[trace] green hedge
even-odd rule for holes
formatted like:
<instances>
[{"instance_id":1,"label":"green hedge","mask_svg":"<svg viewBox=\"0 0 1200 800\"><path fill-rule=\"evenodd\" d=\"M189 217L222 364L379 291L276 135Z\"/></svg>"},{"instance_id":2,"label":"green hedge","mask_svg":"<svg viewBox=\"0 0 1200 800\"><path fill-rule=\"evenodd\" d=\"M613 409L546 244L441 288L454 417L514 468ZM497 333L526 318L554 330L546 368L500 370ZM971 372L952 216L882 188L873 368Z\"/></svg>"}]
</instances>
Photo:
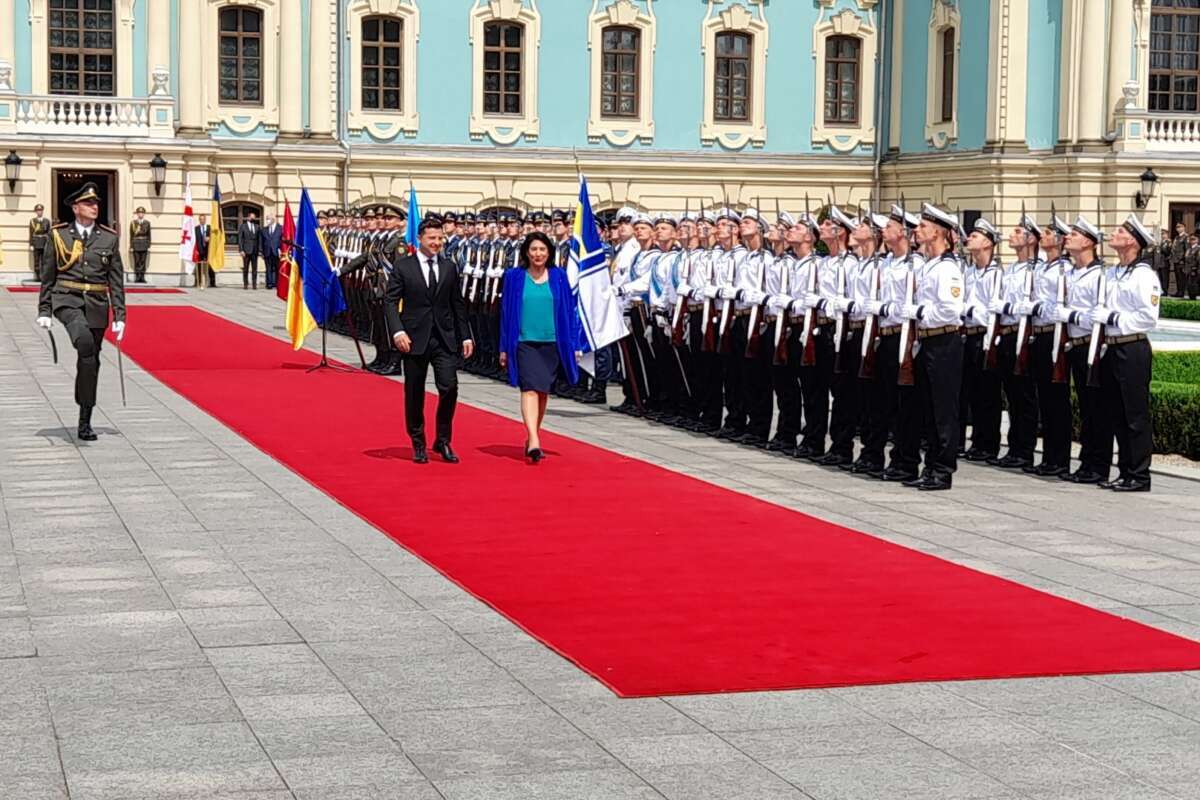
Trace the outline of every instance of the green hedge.
<instances>
[{"instance_id":1,"label":"green hedge","mask_svg":"<svg viewBox=\"0 0 1200 800\"><path fill-rule=\"evenodd\" d=\"M1153 381L1151 385L1151 415L1153 426L1155 451L1162 453L1176 453L1192 459L1200 459L1200 384ZM1155 355L1155 372L1158 373L1157 364L1159 356Z\"/></svg>"},{"instance_id":2,"label":"green hedge","mask_svg":"<svg viewBox=\"0 0 1200 800\"><path fill-rule=\"evenodd\" d=\"M1167 319L1172 319L1200 321L1200 301L1187 300L1164 297L1160 298L1160 317Z\"/></svg>"},{"instance_id":3,"label":"green hedge","mask_svg":"<svg viewBox=\"0 0 1200 800\"><path fill-rule=\"evenodd\" d=\"M1160 351L1153 354L1153 371L1152 380L1163 383L1186 384L1193 384L1200 385L1200 351Z\"/></svg>"}]
</instances>

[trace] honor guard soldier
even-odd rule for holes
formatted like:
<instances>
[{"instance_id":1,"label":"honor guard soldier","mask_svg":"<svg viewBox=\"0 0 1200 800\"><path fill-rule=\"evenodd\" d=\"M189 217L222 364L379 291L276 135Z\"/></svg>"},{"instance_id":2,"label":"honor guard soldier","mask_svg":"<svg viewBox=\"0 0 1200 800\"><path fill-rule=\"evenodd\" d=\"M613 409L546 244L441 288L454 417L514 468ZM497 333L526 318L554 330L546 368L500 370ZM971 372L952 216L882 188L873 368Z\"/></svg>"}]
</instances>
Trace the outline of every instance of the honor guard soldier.
<instances>
[{"instance_id":1,"label":"honor guard soldier","mask_svg":"<svg viewBox=\"0 0 1200 800\"><path fill-rule=\"evenodd\" d=\"M988 312L1000 314L997 334L1000 339L997 361L1009 415L1008 450L1005 456L992 459L987 463L1007 469L1017 469L1032 465L1037 431L1037 402L1035 385L1027 362L1028 343L1020 337L1029 337L1029 323L1033 308L1032 295L1034 278L1040 263L1037 254L1042 229L1029 215L1024 214L1009 236L1009 243L1017 254L1017 260L1005 274L1003 297L990 301Z\"/></svg>"},{"instance_id":2,"label":"honor guard soldier","mask_svg":"<svg viewBox=\"0 0 1200 800\"><path fill-rule=\"evenodd\" d=\"M1113 431L1099 381L1090 380L1089 351L1093 334L1092 315L1093 309L1103 304L1100 294L1107 284L1107 270L1102 260L1097 257L1097 248L1102 240L1102 233L1081 214L1076 220L1066 240L1066 248L1075 266L1068 275L1068 296L1066 304L1058 307L1058 318L1067 323L1067 350L1072 378L1078 399L1081 422L1079 468L1075 471L1058 477L1069 482L1083 484L1098 484L1108 480L1113 458Z\"/></svg>"},{"instance_id":3,"label":"honor guard soldier","mask_svg":"<svg viewBox=\"0 0 1200 800\"><path fill-rule=\"evenodd\" d=\"M905 440L905 450L916 452L924 428L927 435L924 469L920 477L902 484L925 491L950 489L957 462L959 427L959 397L963 352L963 342L960 331L964 306L964 286L961 266L953 253L954 236L960 231L957 217L926 203L923 208L917 237L926 258L916 289L914 301L904 304L901 313L903 319L916 321L918 344L914 359L915 399L922 407L897 434Z\"/></svg>"},{"instance_id":4,"label":"honor guard soldier","mask_svg":"<svg viewBox=\"0 0 1200 800\"><path fill-rule=\"evenodd\" d=\"M1092 310L1092 322L1103 322L1106 351L1103 356L1101 374L1102 390L1117 443L1118 478L1098 485L1120 492L1150 491L1153 435L1150 413L1150 385L1152 366L1152 352L1148 334L1157 327L1162 290L1158 278L1143 251L1155 244L1154 234L1132 213L1111 235L1111 242L1120 262L1110 272L1103 303Z\"/></svg>"},{"instance_id":5,"label":"honor guard soldier","mask_svg":"<svg viewBox=\"0 0 1200 800\"><path fill-rule=\"evenodd\" d=\"M616 228L616 251L612 266L612 287L620 298L625 317L630 317L629 301L621 295L621 287L633 278L633 266L642 253L642 245L634 234L634 220L639 216L636 210L626 206L618 210L613 218ZM618 342L621 359L623 402L611 408L615 411L639 416L643 413L646 396L646 381L641 359L641 350L636 345L636 332L633 337L627 337Z\"/></svg>"},{"instance_id":6,"label":"honor guard soldier","mask_svg":"<svg viewBox=\"0 0 1200 800\"><path fill-rule=\"evenodd\" d=\"M762 340L764 325L764 305L767 298L766 277L774 262L774 256L766 242L767 222L758 209L747 208L738 227L743 247L741 257L736 259L737 267L735 282L737 297L730 358L740 372L736 381L740 388L740 394L726 393L727 425L743 428L744 432L735 442L762 448L767 447L773 413L773 396L771 391L770 370L772 351Z\"/></svg>"},{"instance_id":7,"label":"honor guard soldier","mask_svg":"<svg viewBox=\"0 0 1200 800\"><path fill-rule=\"evenodd\" d=\"M652 220L647 213L636 212L632 222L633 240L638 248L629 265L626 278L619 286L613 285L619 297L623 299L631 333L630 352L634 361L633 378L642 381L638 387L642 407L640 413L653 419L658 416L661 394L653 349L650 344L652 336L650 315L648 305L648 293L644 285L655 258L652 254L654 241L654 228Z\"/></svg>"},{"instance_id":8,"label":"honor guard soldier","mask_svg":"<svg viewBox=\"0 0 1200 800\"><path fill-rule=\"evenodd\" d=\"M1042 230L1040 244L1046 258L1034 272L1034 309L1031 322L1032 336L1029 357L1038 403L1038 409L1043 438L1043 454L1041 463L1036 466L1028 465L1023 468L1025 472L1044 477L1055 477L1067 473L1070 459L1072 426L1069 381L1054 381L1056 358L1067 358L1064 352L1056 352L1055 333L1060 323L1056 316L1061 294L1066 292L1066 276L1072 267L1062 247L1071 228L1054 214L1050 221Z\"/></svg>"},{"instance_id":9,"label":"honor guard soldier","mask_svg":"<svg viewBox=\"0 0 1200 800\"><path fill-rule=\"evenodd\" d=\"M1185 258L1185 266L1182 286L1178 290L1181 297L1185 296L1190 299L1195 300L1200 291L1200 234L1194 233L1188 237L1188 248Z\"/></svg>"},{"instance_id":10,"label":"honor guard soldier","mask_svg":"<svg viewBox=\"0 0 1200 800\"><path fill-rule=\"evenodd\" d=\"M690 428L696 432L713 435L720 431L723 411L723 381L720 358L715 346L714 313L717 282L714 278L714 233L715 217L709 211L701 211L696 216L696 238L687 243L689 266L687 285L689 318L688 338L694 375L692 382L693 399L699 418Z\"/></svg>"},{"instance_id":11,"label":"honor guard soldier","mask_svg":"<svg viewBox=\"0 0 1200 800\"><path fill-rule=\"evenodd\" d=\"M30 266L34 276L38 276L48 242L52 223L49 218L44 216L44 207L40 203L34 206L34 215L29 223L29 246L31 250L31 261Z\"/></svg>"},{"instance_id":12,"label":"honor guard soldier","mask_svg":"<svg viewBox=\"0 0 1200 800\"><path fill-rule=\"evenodd\" d=\"M45 249L42 265L37 324L49 331L55 318L64 326L77 353L77 371L75 385L75 399L80 408L77 434L81 441L94 441L97 437L91 426L92 411L95 404L101 347L109 324L111 307L112 329L118 343L124 336L126 315L123 270L116 231L97 223L99 207L95 183L88 182L67 199L75 216L74 222L53 226L50 236L51 245Z\"/></svg>"},{"instance_id":13,"label":"honor guard soldier","mask_svg":"<svg viewBox=\"0 0 1200 800\"><path fill-rule=\"evenodd\" d=\"M798 384L799 396L789 401L778 394L780 406L780 424L784 435L776 434L776 438L786 438L789 428L785 427L785 416L789 425L798 425L799 441L794 449L786 454L801 458L824 452L828 410L828 383L820 381L815 375L817 366L805 362L805 350L817 347L818 341L807 342L804 338L804 322L808 308L813 316L818 315L814 305L806 305L805 297L819 298L817 294L809 291L817 284L822 260L814 248L821 235L821 227L816 217L806 211L786 233L785 237L794 261L789 266L787 292L778 301L792 300L783 309L791 321L788 343L787 365L790 376L786 395L790 395L792 379ZM811 395L816 383L823 387L825 419L817 420L818 413L809 411L816 405ZM785 402L792 407L785 415L783 408Z\"/></svg>"},{"instance_id":14,"label":"honor guard soldier","mask_svg":"<svg viewBox=\"0 0 1200 800\"><path fill-rule=\"evenodd\" d=\"M741 218L735 210L725 206L716 216L716 245L713 251L713 268L710 285L706 289L706 296L712 300L715 318L710 325L714 326L721 378L721 390L724 410L740 402L740 364L744 357L743 353L736 353L738 361L734 362L733 329L735 306L737 269L746 252L737 239ZM717 438L736 440L745 434L745 430L735 427L736 421L727 416L716 434Z\"/></svg>"},{"instance_id":15,"label":"honor guard soldier","mask_svg":"<svg viewBox=\"0 0 1200 800\"><path fill-rule=\"evenodd\" d=\"M821 378L827 378L832 395L832 412L829 417L830 450L814 462L824 466L837 466L853 462L853 440L859 423L860 409L857 370L857 353L847 352L850 329L847 319L852 303L848 293L859 270L859 261L849 250L849 237L856 226L856 221L847 216L838 206L833 205L826 220L822 225L822 239L830 250L820 273L819 285L820 303L817 310L823 315L819 321L820 337L826 337L821 349L826 350L823 364L819 353L818 365L823 367ZM848 359L854 366L853 371L844 367L840 359ZM823 415L823 409L819 405L813 408L814 415ZM827 399L825 409L829 408Z\"/></svg>"},{"instance_id":16,"label":"honor guard soldier","mask_svg":"<svg viewBox=\"0 0 1200 800\"><path fill-rule=\"evenodd\" d=\"M1186 227L1181 223L1177 223L1175 230L1175 236L1171 242L1170 253L1170 262L1175 278L1175 286L1171 294L1176 297L1183 297L1186 280L1185 274L1186 264L1186 255L1188 247Z\"/></svg>"},{"instance_id":17,"label":"honor guard soldier","mask_svg":"<svg viewBox=\"0 0 1200 800\"><path fill-rule=\"evenodd\" d=\"M965 276L964 347L963 374L963 401L959 405L964 418L960 422L960 432L965 428L965 418L971 419L971 443L964 456L969 462L986 462L997 457L999 452L1002 409L1000 373L995 363L998 355L996 338L998 325L994 323L988 305L1003 292L1003 269L994 254L1001 235L990 221L981 217L975 224L966 245L970 260ZM992 333L992 340L988 341L989 329Z\"/></svg>"},{"instance_id":18,"label":"honor guard soldier","mask_svg":"<svg viewBox=\"0 0 1200 800\"><path fill-rule=\"evenodd\" d=\"M766 447L768 451L790 455L794 452L802 421L802 411L796 367L789 344L790 332L788 309L792 303L793 275L797 270L798 258L793 248L792 233L798 222L787 211L780 211L769 235L773 259L765 277L765 315L767 327L763 334L763 348L767 349L771 388L778 414L775 431ZM781 347L776 347L777 337Z\"/></svg>"},{"instance_id":19,"label":"honor guard soldier","mask_svg":"<svg viewBox=\"0 0 1200 800\"><path fill-rule=\"evenodd\" d=\"M843 359L843 369L854 378L857 406L854 428L859 430L865 423L868 398L877 393L876 372L878 368L875 350L878 337L878 313L883 307L874 305L880 298L880 280L882 276L882 235L889 219L867 208L860 215L851 239L859 266L847 289L850 300L850 336L844 346L849 348ZM882 471L882 462L872 453L869 457L838 465L842 469L857 474L868 474ZM872 323L868 339L868 320Z\"/></svg>"},{"instance_id":20,"label":"honor guard soldier","mask_svg":"<svg viewBox=\"0 0 1200 800\"><path fill-rule=\"evenodd\" d=\"M145 219L145 208L140 206L135 210L136 218L130 224L130 250L134 267L135 283L146 283L145 277L147 266L148 254L151 242L151 223Z\"/></svg>"}]
</instances>

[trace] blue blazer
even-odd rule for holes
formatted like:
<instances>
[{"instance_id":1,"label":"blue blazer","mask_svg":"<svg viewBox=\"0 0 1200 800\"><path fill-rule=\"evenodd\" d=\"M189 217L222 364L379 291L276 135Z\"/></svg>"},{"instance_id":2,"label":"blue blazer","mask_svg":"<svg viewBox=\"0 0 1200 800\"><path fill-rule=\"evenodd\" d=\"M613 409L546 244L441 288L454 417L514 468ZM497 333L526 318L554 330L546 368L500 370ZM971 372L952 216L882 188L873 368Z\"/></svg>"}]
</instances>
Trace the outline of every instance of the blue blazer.
<instances>
[{"instance_id":1,"label":"blue blazer","mask_svg":"<svg viewBox=\"0 0 1200 800\"><path fill-rule=\"evenodd\" d=\"M575 357L577 346L582 334L575 297L564 269L550 267L548 273L554 311L556 346L560 362L569 382L573 384L578 381L578 368ZM506 270L503 280L501 300L500 348L507 356L507 367L509 383L513 386L519 386L516 353L519 345L522 302L527 270L518 266Z\"/></svg>"}]
</instances>

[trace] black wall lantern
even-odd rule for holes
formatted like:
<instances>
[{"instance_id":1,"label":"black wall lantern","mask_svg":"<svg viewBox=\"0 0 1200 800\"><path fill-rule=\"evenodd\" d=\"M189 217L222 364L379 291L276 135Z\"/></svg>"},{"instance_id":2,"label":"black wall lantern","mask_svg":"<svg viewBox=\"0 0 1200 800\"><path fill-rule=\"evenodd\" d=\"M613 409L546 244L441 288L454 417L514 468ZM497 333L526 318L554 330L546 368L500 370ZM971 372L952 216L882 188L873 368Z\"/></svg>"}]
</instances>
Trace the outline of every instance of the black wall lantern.
<instances>
[{"instance_id":1,"label":"black wall lantern","mask_svg":"<svg viewBox=\"0 0 1200 800\"><path fill-rule=\"evenodd\" d=\"M166 179L167 162L162 158L161 153L156 153L154 157L149 163L152 173L155 189L156 196L160 196L162 188Z\"/></svg>"},{"instance_id":2,"label":"black wall lantern","mask_svg":"<svg viewBox=\"0 0 1200 800\"><path fill-rule=\"evenodd\" d=\"M1135 204L1138 209L1145 209L1153 195L1158 179L1152 168L1147 168L1140 177L1141 189L1135 194Z\"/></svg>"},{"instance_id":3,"label":"black wall lantern","mask_svg":"<svg viewBox=\"0 0 1200 800\"><path fill-rule=\"evenodd\" d=\"M14 190L19 177L22 160L15 150L10 150L10 152L4 160L5 170L5 176L9 184L10 192Z\"/></svg>"}]
</instances>

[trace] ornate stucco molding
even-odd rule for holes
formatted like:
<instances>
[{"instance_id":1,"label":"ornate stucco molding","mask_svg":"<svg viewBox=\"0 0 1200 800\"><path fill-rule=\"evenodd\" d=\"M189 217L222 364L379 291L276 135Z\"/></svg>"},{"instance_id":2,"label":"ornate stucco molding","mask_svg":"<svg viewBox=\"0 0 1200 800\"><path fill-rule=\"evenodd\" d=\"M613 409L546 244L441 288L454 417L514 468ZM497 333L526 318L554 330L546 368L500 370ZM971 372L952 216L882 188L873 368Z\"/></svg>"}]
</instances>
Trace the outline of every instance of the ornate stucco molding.
<instances>
[{"instance_id":1,"label":"ornate stucco molding","mask_svg":"<svg viewBox=\"0 0 1200 800\"><path fill-rule=\"evenodd\" d=\"M862 147L875 147L877 128L875 118L875 65L878 48L878 27L875 20L876 0L858 0L859 12L844 8L836 14L829 14L835 4L831 0L821 0L821 12L813 29L813 50L815 91L812 142L815 147L823 147L836 152L847 153ZM825 121L824 98L827 40L835 36L848 36L860 41L858 110L858 123L851 125L832 124Z\"/></svg>"},{"instance_id":2,"label":"ornate stucco molding","mask_svg":"<svg viewBox=\"0 0 1200 800\"><path fill-rule=\"evenodd\" d=\"M654 135L653 98L657 23L653 8L653 0L645 0L645 9L630 0L593 0L588 29L588 43L590 54L590 103L587 135L590 143L597 143L604 139L615 146L625 146L637 141L646 144L652 143ZM601 108L601 85L603 69L603 30L611 25L637 29L640 36L640 46L638 72L638 113L636 117L604 117Z\"/></svg>"},{"instance_id":3,"label":"ornate stucco molding","mask_svg":"<svg viewBox=\"0 0 1200 800\"><path fill-rule=\"evenodd\" d=\"M538 112L538 57L540 49L541 17L536 0L475 0L475 5L469 16L469 38L472 49L472 101L469 123L469 136L474 141L480 141L486 136L496 143L505 145L514 143L519 140L536 141L540 131L540 120ZM522 112L518 114L488 114L484 112L483 70L484 56L484 29L487 22L508 20L521 23L524 27L522 73Z\"/></svg>"},{"instance_id":4,"label":"ornate stucco molding","mask_svg":"<svg viewBox=\"0 0 1200 800\"><path fill-rule=\"evenodd\" d=\"M961 56L961 18L957 0L935 0L931 5L927 43L928 62L927 73L925 128L925 140L936 149L944 149L958 139L959 71ZM951 119L947 121L942 120L941 111L942 89L944 76L943 72L942 45L944 32L953 29L953 74L950 79L953 101Z\"/></svg>"},{"instance_id":5,"label":"ornate stucco molding","mask_svg":"<svg viewBox=\"0 0 1200 800\"><path fill-rule=\"evenodd\" d=\"M704 66L703 79L704 94L701 130L701 143L707 146L717 143L728 149L738 150L747 146L764 147L766 139L765 83L769 28L765 15L763 0L746 0L742 2L728 2L724 0L708 0L708 7L701 27L703 62ZM729 31L744 32L752 36L749 121L744 122L721 121L715 118L716 37L720 33Z\"/></svg>"},{"instance_id":6,"label":"ornate stucco molding","mask_svg":"<svg viewBox=\"0 0 1200 800\"><path fill-rule=\"evenodd\" d=\"M353 0L348 10L347 38L350 52L350 83L348 114L348 130L352 133L364 132L375 140L391 140L402 134L409 139L415 137L419 129L419 117L417 101L417 51L420 34L420 11L417 0ZM397 18L401 24L401 111L385 111L362 108L362 20L370 16L382 16Z\"/></svg>"}]
</instances>

